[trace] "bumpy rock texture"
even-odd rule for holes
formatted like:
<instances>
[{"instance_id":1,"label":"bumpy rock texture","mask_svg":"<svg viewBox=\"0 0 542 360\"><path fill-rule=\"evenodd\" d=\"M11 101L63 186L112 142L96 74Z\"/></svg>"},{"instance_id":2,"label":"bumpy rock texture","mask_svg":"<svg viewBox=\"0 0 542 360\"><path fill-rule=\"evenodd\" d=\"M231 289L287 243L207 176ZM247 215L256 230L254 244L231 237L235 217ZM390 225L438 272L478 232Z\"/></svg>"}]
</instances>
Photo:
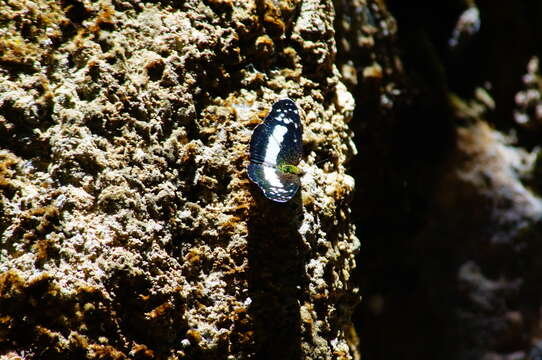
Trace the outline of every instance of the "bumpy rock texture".
<instances>
[{"instance_id":1,"label":"bumpy rock texture","mask_svg":"<svg viewBox=\"0 0 542 360\"><path fill-rule=\"evenodd\" d=\"M176 359L484 359L539 359L542 355L542 222L542 163L540 152L542 135L541 2L535 0L505 1L389 2L374 0L220 0L152 1L82 0L36 1L12 0L0 3L0 358ZM265 116L273 102L287 96L296 101L302 114L304 147L302 189L289 204L268 201L247 178L248 144L253 129Z\"/></svg>"},{"instance_id":2,"label":"bumpy rock texture","mask_svg":"<svg viewBox=\"0 0 542 360\"><path fill-rule=\"evenodd\" d=\"M344 167L356 152L348 125L355 105L335 65L334 10L330 0L252 1L164 1L159 3L134 1L13 1L0 4L0 192L0 354L10 358L172 358L301 358L312 359L352 358L354 337L350 317L358 298L350 277L359 245L348 209L355 183ZM305 154L302 192L289 204L270 203L246 178L248 142L253 128L262 120L273 102L282 97L294 98L303 115Z\"/></svg>"}]
</instances>

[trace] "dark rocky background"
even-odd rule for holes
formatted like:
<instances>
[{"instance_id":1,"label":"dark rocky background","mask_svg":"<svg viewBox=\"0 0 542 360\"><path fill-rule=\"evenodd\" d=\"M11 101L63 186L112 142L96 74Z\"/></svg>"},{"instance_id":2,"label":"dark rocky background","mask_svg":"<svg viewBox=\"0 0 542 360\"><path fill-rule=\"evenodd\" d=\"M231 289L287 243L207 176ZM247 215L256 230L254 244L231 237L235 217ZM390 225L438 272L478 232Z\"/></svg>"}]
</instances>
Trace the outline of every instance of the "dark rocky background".
<instances>
[{"instance_id":1,"label":"dark rocky background","mask_svg":"<svg viewBox=\"0 0 542 360\"><path fill-rule=\"evenodd\" d=\"M362 244L356 276L360 283L363 300L353 315L365 359L538 359L541 355L540 307L542 295L540 168L539 152L542 139L539 60L542 36L539 18L542 13L542 3L535 1L476 1L411 2L389 1L386 8L396 21L397 32L392 45L380 36L380 48L400 58L401 67L384 78L384 85L379 84L380 93L384 94L392 76L402 94L393 97L394 109L388 112L367 108L366 104L374 95L374 85L359 83L352 87L357 104L353 121L360 157L351 167L358 184L354 202L354 219ZM343 62L368 57L362 52L344 57Z\"/></svg>"}]
</instances>

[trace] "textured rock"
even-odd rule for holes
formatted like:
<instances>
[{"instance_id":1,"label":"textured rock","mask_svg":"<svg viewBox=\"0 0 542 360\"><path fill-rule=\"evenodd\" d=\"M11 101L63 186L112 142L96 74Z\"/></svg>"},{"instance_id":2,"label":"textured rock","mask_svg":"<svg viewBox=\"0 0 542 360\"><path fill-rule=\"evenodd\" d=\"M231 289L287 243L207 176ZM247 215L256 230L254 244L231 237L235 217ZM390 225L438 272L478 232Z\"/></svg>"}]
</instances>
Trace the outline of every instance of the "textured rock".
<instances>
[{"instance_id":1,"label":"textured rock","mask_svg":"<svg viewBox=\"0 0 542 360\"><path fill-rule=\"evenodd\" d=\"M0 355L30 358L289 358L324 359L352 357L346 334L351 330L350 314L358 298L350 277L359 245L350 216L349 204L355 181L346 173L345 164L356 152L348 124L355 105L335 65L334 13L331 1L240 1L143 2L135 1L11 2L0 5L0 15L6 27L0 34L0 207ZM274 100L287 96L295 100L302 112L306 153L302 166L306 171L301 193L286 205L273 204L262 196L246 178L247 148L252 128L264 117ZM318 167L314 162L328 158Z\"/></svg>"},{"instance_id":2,"label":"textured rock","mask_svg":"<svg viewBox=\"0 0 542 360\"><path fill-rule=\"evenodd\" d=\"M542 264L541 259L541 100L539 1L415 3L368 0L200 0L151 2L104 0L29 1L13 0L0 4L0 358L341 359L539 359L541 352ZM304 148L302 188L289 204L269 202L246 176L249 137L276 100L286 96L296 101L302 115ZM360 253L356 230L364 245Z\"/></svg>"}]
</instances>

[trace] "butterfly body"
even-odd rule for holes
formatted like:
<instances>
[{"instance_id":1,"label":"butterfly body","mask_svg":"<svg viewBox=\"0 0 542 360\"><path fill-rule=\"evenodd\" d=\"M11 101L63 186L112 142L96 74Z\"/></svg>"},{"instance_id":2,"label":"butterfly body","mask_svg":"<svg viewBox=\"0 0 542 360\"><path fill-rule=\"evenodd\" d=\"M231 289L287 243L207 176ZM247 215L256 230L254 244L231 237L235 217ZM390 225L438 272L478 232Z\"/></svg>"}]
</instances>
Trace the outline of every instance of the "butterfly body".
<instances>
[{"instance_id":1,"label":"butterfly body","mask_svg":"<svg viewBox=\"0 0 542 360\"><path fill-rule=\"evenodd\" d=\"M291 199L299 189L302 172L298 165L302 156L302 127L297 107L291 99L282 99L273 104L272 109L263 122L256 127L253 133L250 144L250 163L248 167L248 176L262 191L268 199L278 202L285 202Z\"/></svg>"}]
</instances>

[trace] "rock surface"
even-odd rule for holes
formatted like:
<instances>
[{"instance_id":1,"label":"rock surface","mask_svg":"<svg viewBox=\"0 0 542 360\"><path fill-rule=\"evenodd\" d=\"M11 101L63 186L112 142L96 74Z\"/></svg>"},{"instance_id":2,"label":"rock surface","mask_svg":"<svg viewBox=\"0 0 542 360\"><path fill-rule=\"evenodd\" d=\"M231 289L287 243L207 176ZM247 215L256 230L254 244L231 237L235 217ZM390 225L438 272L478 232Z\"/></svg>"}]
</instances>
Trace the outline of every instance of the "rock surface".
<instances>
[{"instance_id":1,"label":"rock surface","mask_svg":"<svg viewBox=\"0 0 542 360\"><path fill-rule=\"evenodd\" d=\"M541 357L542 259L541 202L542 77L539 62L541 2L536 0L505 1L393 2L368 0L197 0L152 2L105 0L9 1L0 3L0 359L124 359L485 359L537 359ZM287 204L271 203L247 177L248 145L253 129L264 119L274 101L286 97L293 99L300 109L304 131L302 190Z\"/></svg>"},{"instance_id":2,"label":"rock surface","mask_svg":"<svg viewBox=\"0 0 542 360\"><path fill-rule=\"evenodd\" d=\"M311 359L352 358L350 314L358 300L350 275L359 246L348 206L355 184L344 167L356 152L349 123L355 106L335 64L334 13L331 1L165 1L160 3L133 1L18 1L0 4L0 21L5 25L0 35L0 232L0 354L10 358L236 358L300 358ZM247 179L248 142L253 128L263 119L273 102L284 96L295 100L303 115L305 154L302 192L287 205L270 203Z\"/></svg>"}]
</instances>

